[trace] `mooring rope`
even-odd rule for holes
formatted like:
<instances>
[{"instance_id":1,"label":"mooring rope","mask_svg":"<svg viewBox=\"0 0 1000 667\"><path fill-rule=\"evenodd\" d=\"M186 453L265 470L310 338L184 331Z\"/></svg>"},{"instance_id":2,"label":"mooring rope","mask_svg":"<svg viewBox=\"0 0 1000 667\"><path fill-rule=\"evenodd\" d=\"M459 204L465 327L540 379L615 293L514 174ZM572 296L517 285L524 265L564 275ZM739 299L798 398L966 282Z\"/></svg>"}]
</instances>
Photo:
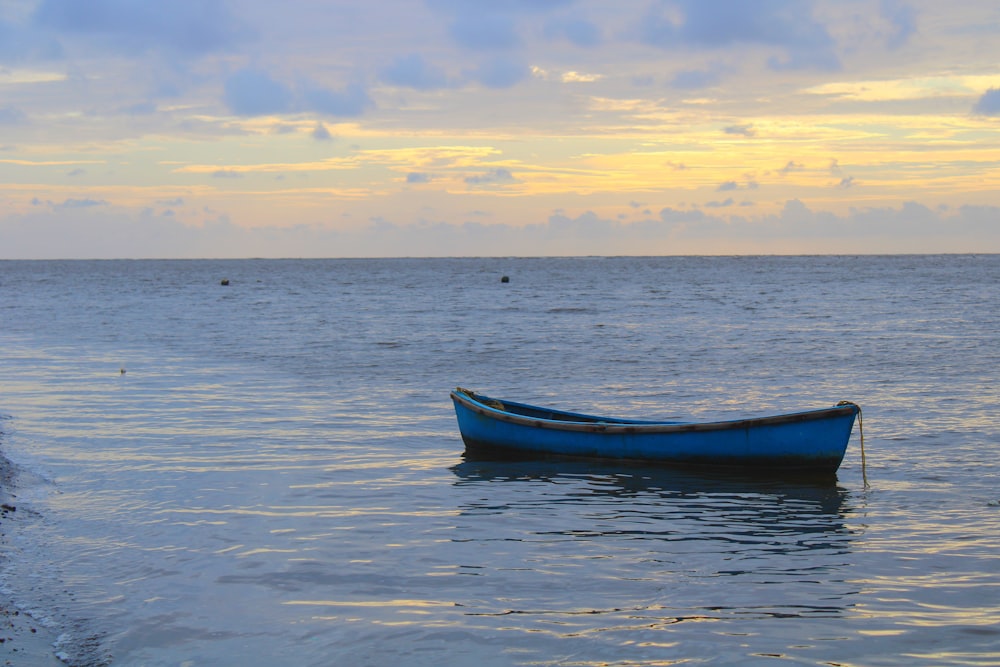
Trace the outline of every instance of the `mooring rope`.
<instances>
[{"instance_id":1,"label":"mooring rope","mask_svg":"<svg viewBox=\"0 0 1000 667\"><path fill-rule=\"evenodd\" d=\"M498 400L477 395L475 392L457 386L456 391L465 395L474 400L497 410L506 411L506 408L502 402Z\"/></svg>"},{"instance_id":2,"label":"mooring rope","mask_svg":"<svg viewBox=\"0 0 1000 667\"><path fill-rule=\"evenodd\" d=\"M861 406L856 403L849 401L841 401L836 405L841 406L852 406L858 409L858 421L860 440L861 455L863 482L866 489L869 485L868 484L866 469L866 460L864 443L863 420L862 410Z\"/></svg>"}]
</instances>

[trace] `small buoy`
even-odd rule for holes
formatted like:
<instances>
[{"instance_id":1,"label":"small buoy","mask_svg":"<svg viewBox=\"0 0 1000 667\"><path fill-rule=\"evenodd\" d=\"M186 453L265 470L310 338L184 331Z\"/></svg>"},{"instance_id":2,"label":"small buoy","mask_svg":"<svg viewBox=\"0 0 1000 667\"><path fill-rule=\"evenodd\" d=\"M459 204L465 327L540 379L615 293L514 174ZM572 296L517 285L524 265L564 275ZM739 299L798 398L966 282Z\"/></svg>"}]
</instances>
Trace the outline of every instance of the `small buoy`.
<instances>
[{"instance_id":1,"label":"small buoy","mask_svg":"<svg viewBox=\"0 0 1000 667\"><path fill-rule=\"evenodd\" d=\"M220 284L223 286L228 286L230 283L229 279L222 279Z\"/></svg>"},{"instance_id":2,"label":"small buoy","mask_svg":"<svg viewBox=\"0 0 1000 667\"><path fill-rule=\"evenodd\" d=\"M126 370L123 366L120 370L120 375L122 375L126 374Z\"/></svg>"},{"instance_id":3,"label":"small buoy","mask_svg":"<svg viewBox=\"0 0 1000 667\"><path fill-rule=\"evenodd\" d=\"M501 283L509 283L510 281L510 277L505 275L501 277Z\"/></svg>"}]
</instances>

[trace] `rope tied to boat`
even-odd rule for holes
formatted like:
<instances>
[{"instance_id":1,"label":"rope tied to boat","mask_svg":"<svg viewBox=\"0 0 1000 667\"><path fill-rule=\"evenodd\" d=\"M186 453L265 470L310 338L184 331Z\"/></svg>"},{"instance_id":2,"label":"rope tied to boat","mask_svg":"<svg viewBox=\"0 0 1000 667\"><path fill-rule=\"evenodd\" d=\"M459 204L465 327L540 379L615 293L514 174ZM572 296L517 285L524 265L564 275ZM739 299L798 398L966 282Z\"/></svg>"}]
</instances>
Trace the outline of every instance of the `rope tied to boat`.
<instances>
[{"instance_id":1,"label":"rope tied to boat","mask_svg":"<svg viewBox=\"0 0 1000 667\"><path fill-rule=\"evenodd\" d=\"M479 396L472 391L461 387L457 387L456 391L467 396L471 399L495 409L503 411L507 411L504 405L501 401L495 399Z\"/></svg>"},{"instance_id":2,"label":"rope tied to boat","mask_svg":"<svg viewBox=\"0 0 1000 667\"><path fill-rule=\"evenodd\" d=\"M863 480L865 488L869 487L866 472L866 460L864 442L863 422L862 409L860 405L851 401L842 400L836 405L841 406L852 406L857 409L860 443Z\"/></svg>"}]
</instances>

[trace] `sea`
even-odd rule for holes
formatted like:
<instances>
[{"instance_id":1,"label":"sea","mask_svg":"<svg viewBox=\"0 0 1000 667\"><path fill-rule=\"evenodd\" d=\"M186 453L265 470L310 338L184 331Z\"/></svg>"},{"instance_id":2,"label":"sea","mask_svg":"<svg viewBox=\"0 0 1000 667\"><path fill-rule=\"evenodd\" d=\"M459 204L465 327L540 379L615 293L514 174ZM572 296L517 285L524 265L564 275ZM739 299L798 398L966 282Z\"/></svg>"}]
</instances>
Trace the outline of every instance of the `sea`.
<instances>
[{"instance_id":1,"label":"sea","mask_svg":"<svg viewBox=\"0 0 1000 667\"><path fill-rule=\"evenodd\" d=\"M641 257L267 260L0 261L0 450L18 471L10 483L17 522L3 521L2 597L57 637L53 652L70 666L555 666L738 665L1000 665L1000 255ZM457 385L500 398L613 416L673 420L727 419L857 402L864 410L835 479L575 462L466 459L448 393Z\"/></svg>"}]
</instances>

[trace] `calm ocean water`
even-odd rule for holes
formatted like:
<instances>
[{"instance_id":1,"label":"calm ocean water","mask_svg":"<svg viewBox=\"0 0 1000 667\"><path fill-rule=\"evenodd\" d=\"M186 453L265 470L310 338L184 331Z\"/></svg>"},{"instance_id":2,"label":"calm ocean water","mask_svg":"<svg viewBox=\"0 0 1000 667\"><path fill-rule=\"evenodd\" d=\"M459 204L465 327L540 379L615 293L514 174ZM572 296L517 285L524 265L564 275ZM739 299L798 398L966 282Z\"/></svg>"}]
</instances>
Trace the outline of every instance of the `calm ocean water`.
<instances>
[{"instance_id":1,"label":"calm ocean water","mask_svg":"<svg viewBox=\"0 0 1000 667\"><path fill-rule=\"evenodd\" d=\"M717 665L998 665L1000 653L1000 256L0 262L0 447L20 468L17 534L6 534L3 584L10 598L61 633L58 649L71 665ZM456 384L506 398L623 416L677 419L746 415L856 401L864 407L866 470L862 470L857 427L837 481L755 480L632 467L465 461L448 394Z\"/></svg>"}]
</instances>

